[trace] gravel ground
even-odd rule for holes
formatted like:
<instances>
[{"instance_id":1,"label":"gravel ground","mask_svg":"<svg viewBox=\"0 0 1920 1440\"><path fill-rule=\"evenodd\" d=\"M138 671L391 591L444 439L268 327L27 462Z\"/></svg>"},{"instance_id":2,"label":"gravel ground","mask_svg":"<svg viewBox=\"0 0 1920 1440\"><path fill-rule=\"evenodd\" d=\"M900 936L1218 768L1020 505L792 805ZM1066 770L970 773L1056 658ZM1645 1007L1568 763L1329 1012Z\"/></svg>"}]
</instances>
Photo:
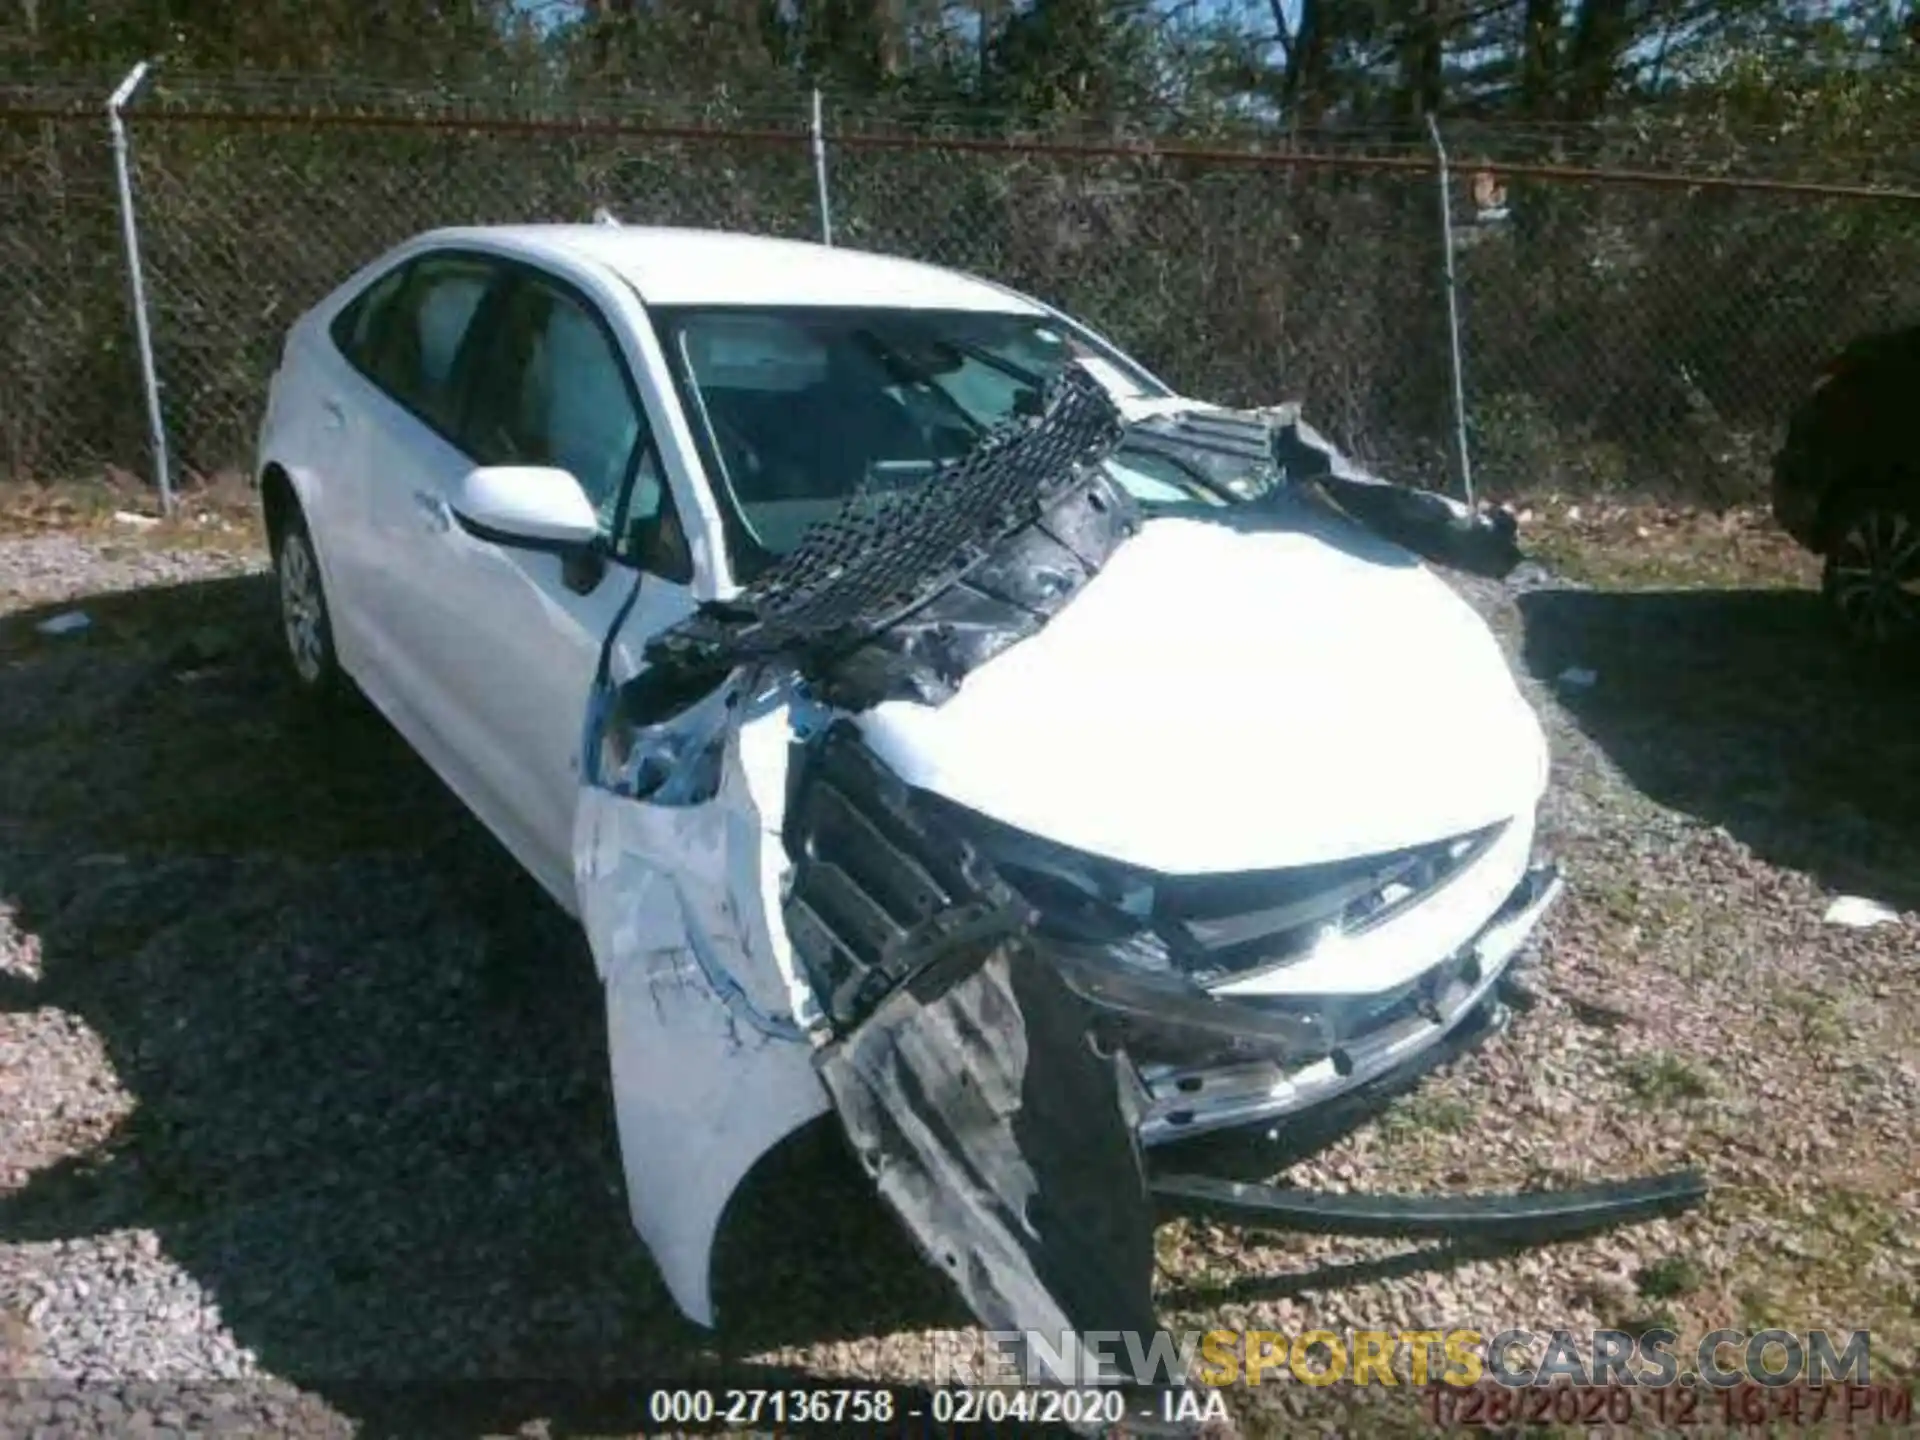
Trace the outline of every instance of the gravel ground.
<instances>
[{"instance_id":1,"label":"gravel ground","mask_svg":"<svg viewBox=\"0 0 1920 1440\"><path fill-rule=\"evenodd\" d=\"M367 716L307 717L281 684L261 559L244 533L0 534L0 1408L0 1432L498 1433L637 1428L612 1382L730 1365L780 1376L926 1378L938 1347L965 1345L966 1315L911 1252L824 1133L799 1137L753 1183L730 1222L717 1265L725 1329L717 1340L682 1323L627 1224L613 1138L597 990L581 939L388 731ZM1920 734L1912 697L1834 653L1790 559L1740 525L1618 512L1603 520L1543 510L1536 531L1558 570L1597 582L1467 587L1506 640L1551 734L1556 766L1543 837L1571 880L1528 974L1534 1004L1409 1092L1254 1161L1302 1183L1384 1189L1562 1183L1699 1163L1716 1186L1702 1213L1570 1245L1488 1257L1171 1222L1160 1231L1162 1314L1170 1328L1577 1327L1668 1320L1681 1330L1871 1325L1880 1375L1897 1378L1916 1337L1914 1148L1920 1100L1914 948L1920 895ZM1315 1423L1412 1427L1414 1402L1270 1385L1232 1398L1246 1434L1280 1433L1310 1410ZM1841 890L1871 894L1906 913L1873 931L1823 924L1825 904ZM93 618L86 633L48 638L34 625L77 604ZM1586 688L1555 682L1571 666L1598 673ZM418 1384L478 1380L453 1396Z\"/></svg>"}]
</instances>

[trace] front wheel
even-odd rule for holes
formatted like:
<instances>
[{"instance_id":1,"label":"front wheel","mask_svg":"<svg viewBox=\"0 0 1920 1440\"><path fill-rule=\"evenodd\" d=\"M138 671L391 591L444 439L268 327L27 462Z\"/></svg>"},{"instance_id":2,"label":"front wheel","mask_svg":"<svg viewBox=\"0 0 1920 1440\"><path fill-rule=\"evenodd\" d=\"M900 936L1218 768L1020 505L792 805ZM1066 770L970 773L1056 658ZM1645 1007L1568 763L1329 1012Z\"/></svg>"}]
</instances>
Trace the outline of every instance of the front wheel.
<instances>
[{"instance_id":1,"label":"front wheel","mask_svg":"<svg viewBox=\"0 0 1920 1440\"><path fill-rule=\"evenodd\" d=\"M1871 489L1845 498L1837 515L1823 570L1823 594L1851 638L1874 649L1920 646L1920 496Z\"/></svg>"},{"instance_id":2,"label":"front wheel","mask_svg":"<svg viewBox=\"0 0 1920 1440\"><path fill-rule=\"evenodd\" d=\"M330 696L339 686L339 671L333 643L330 615L311 535L297 507L292 507L274 550L273 559L278 588L280 621L295 681L303 691L316 696Z\"/></svg>"}]
</instances>

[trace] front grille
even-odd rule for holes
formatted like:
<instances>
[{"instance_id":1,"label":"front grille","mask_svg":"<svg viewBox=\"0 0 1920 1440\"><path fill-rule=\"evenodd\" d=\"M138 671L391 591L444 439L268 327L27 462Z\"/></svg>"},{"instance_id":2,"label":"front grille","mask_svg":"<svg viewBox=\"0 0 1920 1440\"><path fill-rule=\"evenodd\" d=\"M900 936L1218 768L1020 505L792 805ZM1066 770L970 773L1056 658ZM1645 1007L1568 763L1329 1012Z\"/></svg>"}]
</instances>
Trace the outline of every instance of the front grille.
<instances>
[{"instance_id":1,"label":"front grille","mask_svg":"<svg viewBox=\"0 0 1920 1440\"><path fill-rule=\"evenodd\" d=\"M1222 876L1164 878L1154 889L1153 926L1174 952L1177 965L1194 979L1206 983L1303 959L1317 945L1336 935L1356 936L1385 923L1417 904L1481 857L1506 827L1504 822L1461 836L1385 854L1293 869Z\"/></svg>"}]
</instances>

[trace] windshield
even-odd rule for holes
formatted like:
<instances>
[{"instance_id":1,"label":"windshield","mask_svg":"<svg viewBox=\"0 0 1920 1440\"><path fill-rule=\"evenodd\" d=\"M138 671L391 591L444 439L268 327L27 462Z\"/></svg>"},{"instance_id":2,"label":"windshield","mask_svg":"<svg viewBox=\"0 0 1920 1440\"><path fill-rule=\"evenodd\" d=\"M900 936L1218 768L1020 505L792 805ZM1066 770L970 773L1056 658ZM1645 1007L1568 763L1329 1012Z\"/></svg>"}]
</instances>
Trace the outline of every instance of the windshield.
<instances>
[{"instance_id":1,"label":"windshield","mask_svg":"<svg viewBox=\"0 0 1920 1440\"><path fill-rule=\"evenodd\" d=\"M656 310L662 343L727 518L735 569L745 577L792 549L810 527L837 514L852 495L923 484L941 463L961 458L1009 416L1038 413L1046 385L1071 358L1086 361L1110 387L1158 398L1168 393L1135 364L1076 327L1043 315L895 309L701 307ZM1147 474L1130 462L1115 465L1115 476L1147 500L1164 500L1183 486L1165 473Z\"/></svg>"}]
</instances>

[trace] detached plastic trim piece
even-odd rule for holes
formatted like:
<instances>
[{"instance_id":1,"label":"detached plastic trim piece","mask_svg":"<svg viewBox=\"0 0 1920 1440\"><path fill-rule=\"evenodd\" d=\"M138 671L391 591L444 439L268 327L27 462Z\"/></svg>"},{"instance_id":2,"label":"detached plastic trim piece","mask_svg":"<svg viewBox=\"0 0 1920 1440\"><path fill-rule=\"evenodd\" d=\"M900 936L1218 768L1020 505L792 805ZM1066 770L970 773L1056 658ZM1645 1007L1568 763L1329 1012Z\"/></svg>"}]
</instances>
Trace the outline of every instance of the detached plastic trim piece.
<instances>
[{"instance_id":1,"label":"detached plastic trim piece","mask_svg":"<svg viewBox=\"0 0 1920 1440\"><path fill-rule=\"evenodd\" d=\"M1708 1193L1704 1175L1690 1169L1645 1179L1608 1183L1564 1191L1471 1195L1388 1195L1342 1194L1246 1183L1205 1175L1167 1174L1151 1176L1149 1190L1160 1202L1183 1212L1311 1234L1491 1242L1523 1246L1683 1213L1698 1206Z\"/></svg>"}]
</instances>

